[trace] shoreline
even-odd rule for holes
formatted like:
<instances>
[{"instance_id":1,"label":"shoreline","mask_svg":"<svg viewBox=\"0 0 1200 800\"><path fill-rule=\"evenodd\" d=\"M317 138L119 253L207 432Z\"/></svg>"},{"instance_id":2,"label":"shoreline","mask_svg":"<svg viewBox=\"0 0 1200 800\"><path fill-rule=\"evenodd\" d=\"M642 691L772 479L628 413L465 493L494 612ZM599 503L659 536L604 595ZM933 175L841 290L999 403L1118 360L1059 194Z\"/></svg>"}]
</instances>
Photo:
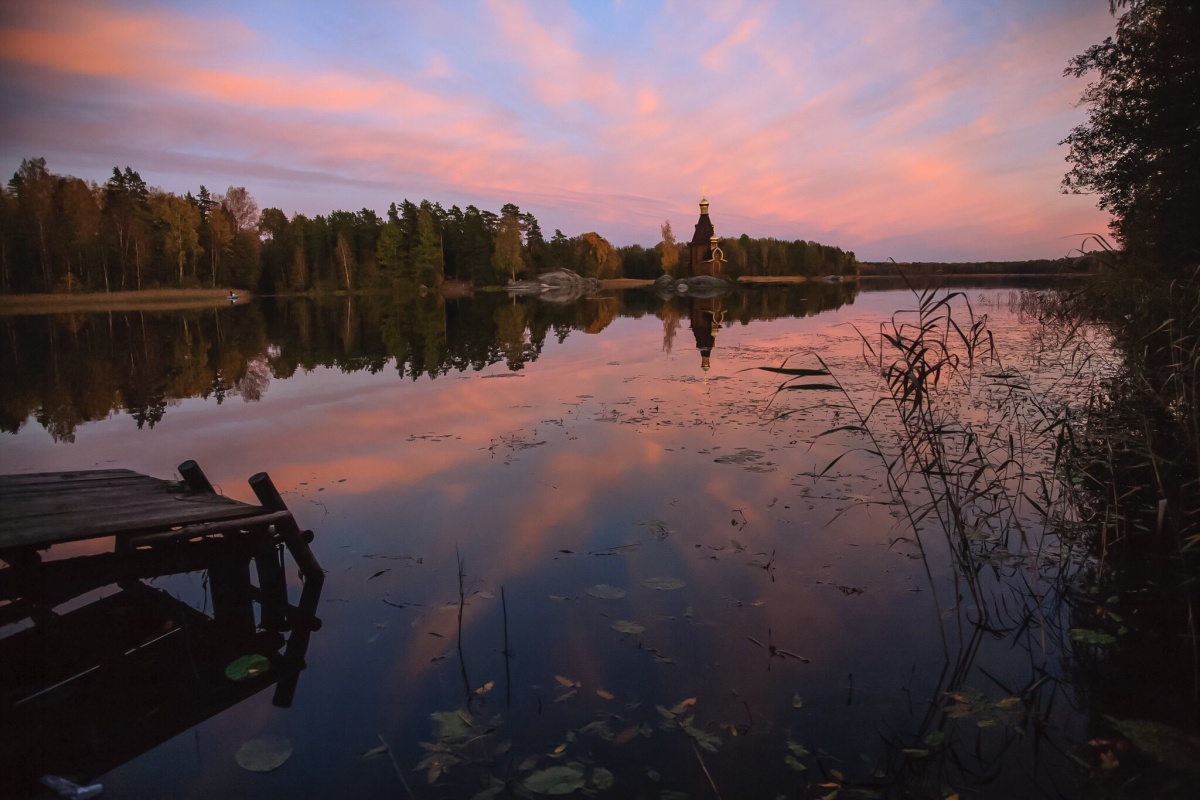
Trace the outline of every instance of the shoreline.
<instances>
[{"instance_id":1,"label":"shoreline","mask_svg":"<svg viewBox=\"0 0 1200 800\"><path fill-rule=\"evenodd\" d=\"M77 311L180 310L191 308L210 308L230 305L229 295L232 290L228 288L206 289L176 289L172 288L73 294L0 294L0 314L42 314L69 313ZM238 303L243 302L254 297L251 293L238 291Z\"/></svg>"},{"instance_id":2,"label":"shoreline","mask_svg":"<svg viewBox=\"0 0 1200 800\"><path fill-rule=\"evenodd\" d=\"M180 310L221 307L229 305L230 288L204 289L158 288L154 289L74 294L0 294L0 315L72 313L82 311ZM742 285L791 284L810 282L849 282L878 279L897 279L898 275L869 275L841 276L837 281L799 276L740 276L737 283ZM1085 277L1088 273L925 273L909 276L910 280L933 278L972 278ZM649 279L619 278L600 280L604 290L616 290L652 286L656 281ZM443 292L446 297L452 299L468 296L481 289L462 282L447 282ZM238 290L238 303L254 299L254 294Z\"/></svg>"}]
</instances>

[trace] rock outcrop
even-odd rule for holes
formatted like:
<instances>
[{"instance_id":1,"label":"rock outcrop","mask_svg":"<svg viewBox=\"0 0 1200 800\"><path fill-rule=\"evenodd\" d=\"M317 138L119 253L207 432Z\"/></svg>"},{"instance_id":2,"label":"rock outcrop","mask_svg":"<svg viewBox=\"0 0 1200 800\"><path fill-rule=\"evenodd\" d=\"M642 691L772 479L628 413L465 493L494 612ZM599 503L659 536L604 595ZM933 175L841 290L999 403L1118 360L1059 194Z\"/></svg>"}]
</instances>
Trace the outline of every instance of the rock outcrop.
<instances>
[{"instance_id":1,"label":"rock outcrop","mask_svg":"<svg viewBox=\"0 0 1200 800\"><path fill-rule=\"evenodd\" d=\"M602 287L601 281L595 278L584 277L570 270L560 269L539 275L534 281L510 281L505 290L513 294L534 295L547 302L565 303L599 292Z\"/></svg>"}]
</instances>

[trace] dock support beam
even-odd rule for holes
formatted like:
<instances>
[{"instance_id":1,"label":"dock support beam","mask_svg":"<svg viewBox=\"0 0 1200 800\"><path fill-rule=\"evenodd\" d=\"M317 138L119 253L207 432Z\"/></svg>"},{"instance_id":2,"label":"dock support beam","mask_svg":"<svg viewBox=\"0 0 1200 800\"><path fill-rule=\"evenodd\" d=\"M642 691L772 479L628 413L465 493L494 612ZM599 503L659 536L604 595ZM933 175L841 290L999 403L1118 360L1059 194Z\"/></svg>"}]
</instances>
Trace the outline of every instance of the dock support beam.
<instances>
[{"instance_id":1,"label":"dock support beam","mask_svg":"<svg viewBox=\"0 0 1200 800\"><path fill-rule=\"evenodd\" d=\"M301 531L293 517L279 523L278 528L284 542L300 569L301 573L307 582L311 581L316 585L323 584L324 573L308 545L309 540L305 533ZM287 506L267 473L261 472L249 478L249 484L264 509L268 511L288 511Z\"/></svg>"}]
</instances>

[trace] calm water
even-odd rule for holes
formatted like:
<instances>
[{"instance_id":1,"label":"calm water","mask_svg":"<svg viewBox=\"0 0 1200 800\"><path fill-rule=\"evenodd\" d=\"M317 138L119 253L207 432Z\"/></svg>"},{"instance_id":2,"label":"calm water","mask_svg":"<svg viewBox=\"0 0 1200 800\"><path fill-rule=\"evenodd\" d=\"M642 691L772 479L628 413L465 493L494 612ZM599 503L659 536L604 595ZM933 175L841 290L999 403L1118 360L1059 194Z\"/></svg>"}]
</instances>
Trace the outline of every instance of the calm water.
<instances>
[{"instance_id":1,"label":"calm water","mask_svg":"<svg viewBox=\"0 0 1200 800\"><path fill-rule=\"evenodd\" d=\"M559 306L492 294L455 302L429 298L270 301L206 311L3 318L3 473L121 466L168 479L184 459L196 459L223 494L253 502L246 478L267 470L303 526L315 530L314 550L328 576L292 706L280 709L263 690L100 777L108 797L407 797L398 769L416 797L504 796L578 786L611 797L817 797L841 786L845 796L938 795L960 788L974 796L1081 796L1074 756L1088 735L1088 712L1067 630L1073 613L1059 592L1088 566L1052 533L1030 528L1025 544L981 536L972 565L977 595L968 591L940 535L927 533L924 560L874 457L853 430L820 435L855 421L838 392L774 392L782 377L750 368L782 364L815 367L822 357L863 408L879 395L878 372L864 365L860 335L915 302L911 293L811 284L713 299L664 299L639 291ZM966 289L1012 364L1033 375L1051 400L1071 396L1041 349L1036 324L1015 312L1016 288ZM293 756L272 773L248 773L234 761L239 746L261 736L287 739ZM203 610L209 600L203 572L162 579L156 585ZM986 406L965 404L966 415L988 423ZM289 565L293 601L300 584Z\"/></svg>"}]
</instances>

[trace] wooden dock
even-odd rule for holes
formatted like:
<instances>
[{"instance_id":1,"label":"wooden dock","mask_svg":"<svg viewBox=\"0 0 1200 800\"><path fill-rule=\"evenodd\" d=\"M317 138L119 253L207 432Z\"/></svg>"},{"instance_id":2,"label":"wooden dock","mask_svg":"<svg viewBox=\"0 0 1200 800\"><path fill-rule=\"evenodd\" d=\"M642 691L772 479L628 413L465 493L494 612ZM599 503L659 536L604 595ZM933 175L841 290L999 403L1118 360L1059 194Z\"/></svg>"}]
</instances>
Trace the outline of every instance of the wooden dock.
<instances>
[{"instance_id":1,"label":"wooden dock","mask_svg":"<svg viewBox=\"0 0 1200 800\"><path fill-rule=\"evenodd\" d=\"M275 526L307 581L323 581L323 574L308 546L309 535L302 533L267 474L258 472L249 482L262 506L255 506L219 496L194 460L179 465L183 481L166 481L127 470L105 470L7 475L0 476L0 558L13 563L36 556L36 552L57 544L113 536L119 549L218 535L256 534L266 527Z\"/></svg>"},{"instance_id":2,"label":"wooden dock","mask_svg":"<svg viewBox=\"0 0 1200 800\"><path fill-rule=\"evenodd\" d=\"M94 778L273 684L275 706L291 705L311 633L321 627L316 612L324 575L309 546L313 533L301 530L265 472L249 479L260 506L219 496L194 461L179 464L180 481L163 480L121 469L0 476L0 742L0 796L24 797L38 791L37 777L47 773ZM210 610L191 608L151 582L162 576L205 571ZM271 665L263 674L235 682L226 676L229 662L248 654L262 655ZM283 549L291 554L305 583L296 606L289 603ZM90 540L111 540L111 546L89 547L83 556L61 546Z\"/></svg>"}]
</instances>

